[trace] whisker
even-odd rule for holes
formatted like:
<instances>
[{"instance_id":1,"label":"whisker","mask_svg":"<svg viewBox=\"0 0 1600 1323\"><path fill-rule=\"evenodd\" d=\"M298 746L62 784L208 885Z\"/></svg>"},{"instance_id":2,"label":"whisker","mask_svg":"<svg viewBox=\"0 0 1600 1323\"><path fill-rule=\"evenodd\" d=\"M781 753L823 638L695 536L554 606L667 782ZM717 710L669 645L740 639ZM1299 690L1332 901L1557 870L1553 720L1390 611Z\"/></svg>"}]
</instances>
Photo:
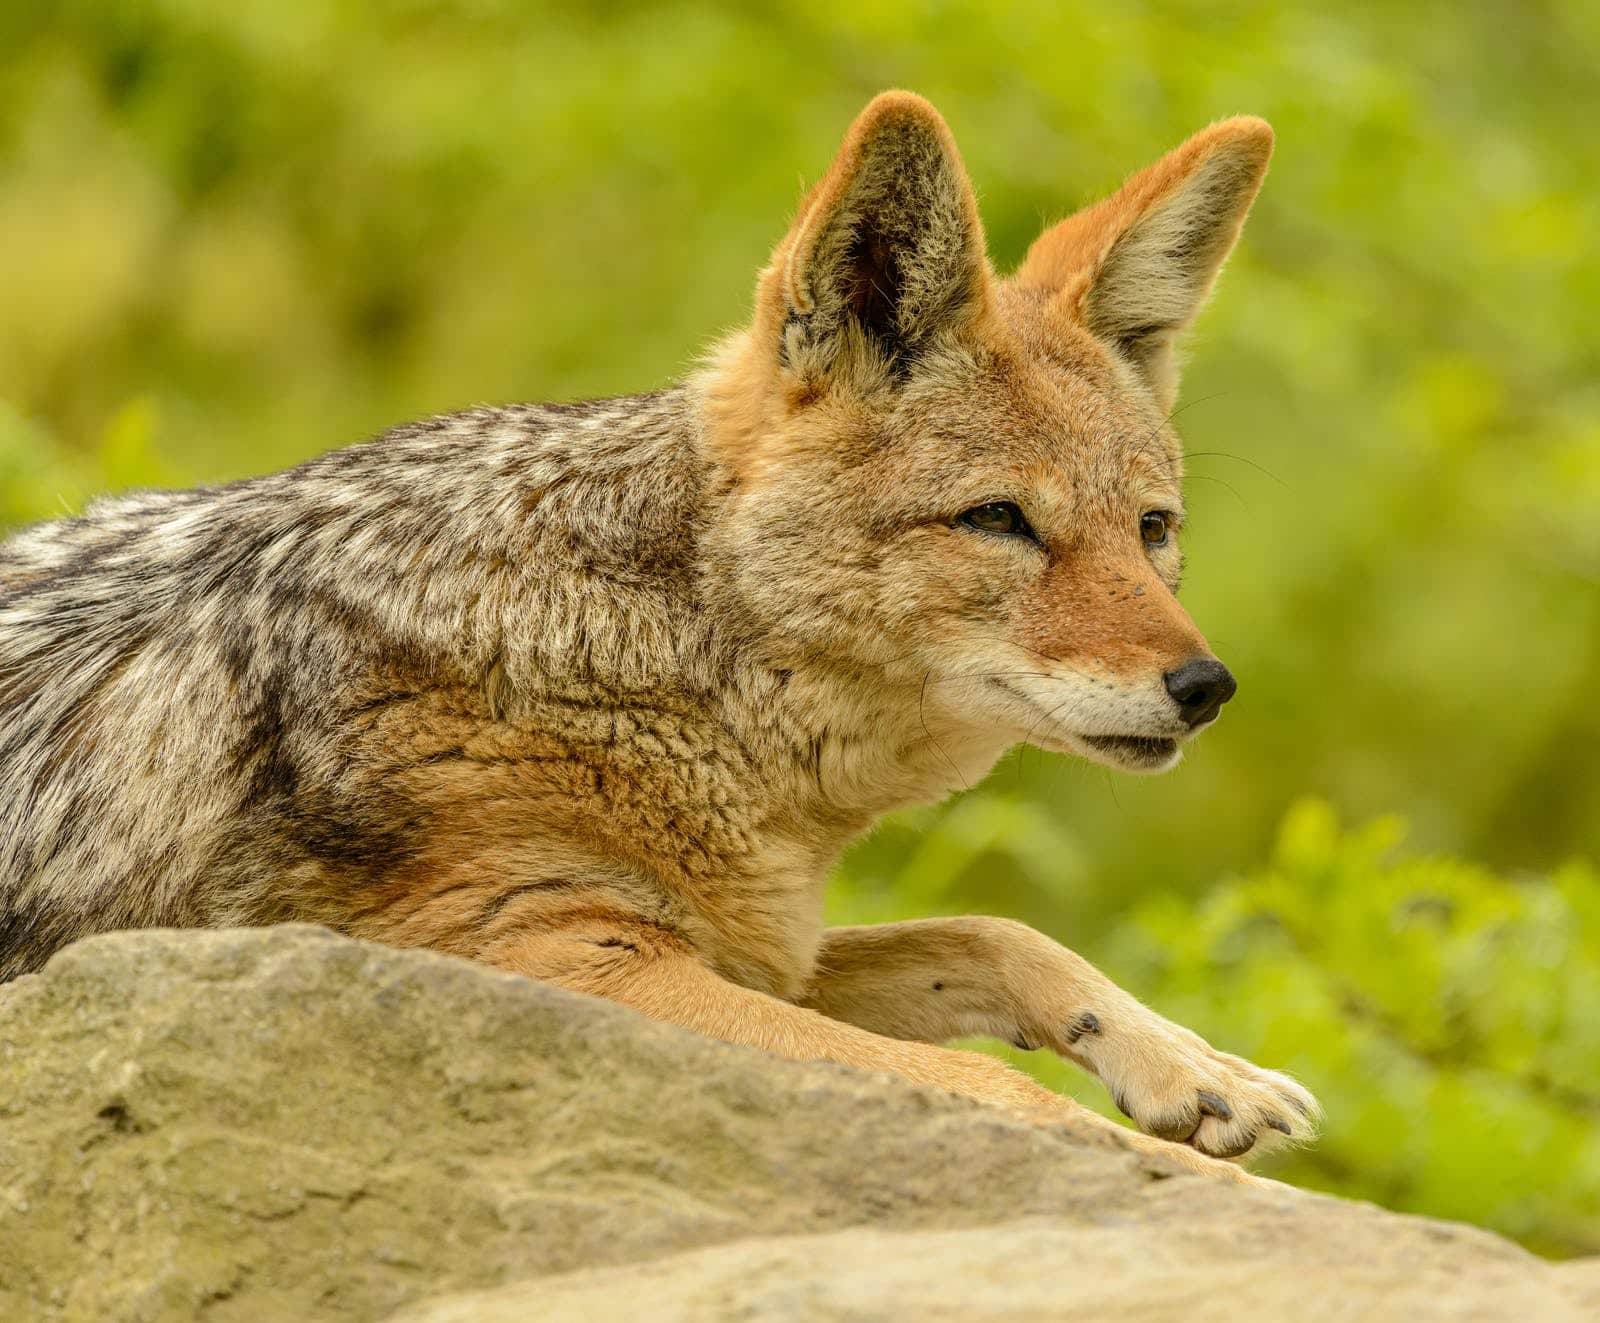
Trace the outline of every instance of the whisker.
<instances>
[{"instance_id":1,"label":"whisker","mask_svg":"<svg viewBox=\"0 0 1600 1323\"><path fill-rule=\"evenodd\" d=\"M1222 398L1233 392L1224 390L1215 392L1208 395L1191 400L1176 408L1169 413L1165 421L1170 423L1172 419L1181 413L1199 404Z\"/></svg>"},{"instance_id":2,"label":"whisker","mask_svg":"<svg viewBox=\"0 0 1600 1323\"><path fill-rule=\"evenodd\" d=\"M964 788L970 790L970 786L960 769L941 744L933 735L926 722L924 706L928 681L932 674L931 670L925 674L919 697L919 721L926 736L947 764L962 782Z\"/></svg>"},{"instance_id":3,"label":"whisker","mask_svg":"<svg viewBox=\"0 0 1600 1323\"><path fill-rule=\"evenodd\" d=\"M1033 742L1033 737L1047 721L1053 721L1056 713L1071 703L1073 699L1069 697L1047 711L1029 728L1023 742L1023 750L1019 757L1019 785L1020 783L1020 769L1029 747L1034 747L1041 764L1044 752L1036 747Z\"/></svg>"},{"instance_id":4,"label":"whisker","mask_svg":"<svg viewBox=\"0 0 1600 1323\"><path fill-rule=\"evenodd\" d=\"M1114 806L1119 813L1123 810L1117 792L1117 779L1109 768L1102 768L1103 778L1112 798Z\"/></svg>"},{"instance_id":5,"label":"whisker","mask_svg":"<svg viewBox=\"0 0 1600 1323\"><path fill-rule=\"evenodd\" d=\"M1169 425L1178 415L1199 404L1222 397L1230 392L1222 391L1192 400L1174 408L1157 424L1149 432L1140 444L1142 449L1151 447L1162 429Z\"/></svg>"},{"instance_id":6,"label":"whisker","mask_svg":"<svg viewBox=\"0 0 1600 1323\"><path fill-rule=\"evenodd\" d=\"M1047 710L1041 717L1030 726L1024 739L1024 744L1031 744L1035 733L1048 721L1053 720L1055 714L1072 703L1074 697L1070 696L1060 703Z\"/></svg>"},{"instance_id":7,"label":"whisker","mask_svg":"<svg viewBox=\"0 0 1600 1323\"><path fill-rule=\"evenodd\" d=\"M1244 509L1249 509L1248 503L1238 490L1231 484L1222 479L1210 476L1190 473L1185 476L1185 481L1203 481L1215 483L1222 486L1229 491Z\"/></svg>"},{"instance_id":8,"label":"whisker","mask_svg":"<svg viewBox=\"0 0 1600 1323\"><path fill-rule=\"evenodd\" d=\"M1291 489L1291 485L1272 470L1254 460L1227 452L1217 451L1198 451L1194 452L1186 452L1186 459L1194 459L1216 457L1227 458L1254 468L1286 489Z\"/></svg>"},{"instance_id":9,"label":"whisker","mask_svg":"<svg viewBox=\"0 0 1600 1323\"><path fill-rule=\"evenodd\" d=\"M947 683L965 679L1032 678L1051 679L1060 678L1050 672L1036 671L1003 671L995 672L974 671L970 672L958 672L940 677L931 681L933 683ZM928 683L925 677L924 684Z\"/></svg>"},{"instance_id":10,"label":"whisker","mask_svg":"<svg viewBox=\"0 0 1600 1323\"><path fill-rule=\"evenodd\" d=\"M987 641L1020 648L1025 651L1030 652L1046 661L1059 664L1063 659L1042 652L1014 640L1001 639L997 636L977 635L976 637Z\"/></svg>"}]
</instances>

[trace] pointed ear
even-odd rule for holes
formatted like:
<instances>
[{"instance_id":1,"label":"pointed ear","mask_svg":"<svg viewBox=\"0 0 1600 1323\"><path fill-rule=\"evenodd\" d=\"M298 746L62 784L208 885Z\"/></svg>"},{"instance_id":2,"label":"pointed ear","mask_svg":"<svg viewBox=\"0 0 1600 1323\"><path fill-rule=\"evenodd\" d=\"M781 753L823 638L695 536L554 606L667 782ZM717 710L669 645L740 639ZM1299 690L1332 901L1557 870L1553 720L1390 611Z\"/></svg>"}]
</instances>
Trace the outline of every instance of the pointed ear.
<instances>
[{"instance_id":1,"label":"pointed ear","mask_svg":"<svg viewBox=\"0 0 1600 1323\"><path fill-rule=\"evenodd\" d=\"M1235 242L1265 174L1273 143L1271 126L1256 117L1239 117L1216 123L1129 179L1116 194L1065 219L1035 241L1016 276L1020 283L1050 290L1076 321L1128 359L1148 382L1162 409L1170 408L1177 389L1174 341L1196 316Z\"/></svg>"},{"instance_id":2,"label":"pointed ear","mask_svg":"<svg viewBox=\"0 0 1600 1323\"><path fill-rule=\"evenodd\" d=\"M947 126L928 101L898 90L877 96L852 125L830 170L808 196L789 235L779 247L763 282L779 326L776 350L787 367L805 380L863 368L903 380L923 352L943 335L972 322L987 304L990 280L974 194Z\"/></svg>"}]
</instances>

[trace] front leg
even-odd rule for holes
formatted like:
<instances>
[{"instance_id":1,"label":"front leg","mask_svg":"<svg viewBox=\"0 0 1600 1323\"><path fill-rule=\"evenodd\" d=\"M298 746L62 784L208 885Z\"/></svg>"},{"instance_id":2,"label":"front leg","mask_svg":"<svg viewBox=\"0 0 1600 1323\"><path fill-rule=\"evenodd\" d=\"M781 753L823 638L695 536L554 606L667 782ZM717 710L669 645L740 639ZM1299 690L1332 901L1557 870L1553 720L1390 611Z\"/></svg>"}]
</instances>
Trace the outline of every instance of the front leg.
<instances>
[{"instance_id":1,"label":"front leg","mask_svg":"<svg viewBox=\"0 0 1600 1323\"><path fill-rule=\"evenodd\" d=\"M1023 924L986 916L828 929L804 1003L828 1016L892 1037L936 1043L968 1035L996 1036L1026 1050L1045 1046L1090 1071L1105 1083L1118 1107L1149 1134L1186 1143L1214 1157L1235 1158L1284 1137L1303 1140L1313 1136L1318 1109L1314 1098L1296 1081L1210 1047L1203 1039L1144 1006L1078 955Z\"/></svg>"},{"instance_id":2,"label":"front leg","mask_svg":"<svg viewBox=\"0 0 1600 1323\"><path fill-rule=\"evenodd\" d=\"M567 914L548 914L539 929L509 935L479 956L489 964L628 1005L647 1015L712 1037L800 1060L825 1060L895 1074L1009 1110L1039 1124L1058 1126L1087 1137L1115 1136L1115 1142L1139 1152L1161 1156L1199 1174L1234 1182L1254 1180L1238 1168L1191 1150L1133 1134L989 1056L877 1035L778 998L728 982L705 965L684 937L658 924L600 904L579 905Z\"/></svg>"}]
</instances>

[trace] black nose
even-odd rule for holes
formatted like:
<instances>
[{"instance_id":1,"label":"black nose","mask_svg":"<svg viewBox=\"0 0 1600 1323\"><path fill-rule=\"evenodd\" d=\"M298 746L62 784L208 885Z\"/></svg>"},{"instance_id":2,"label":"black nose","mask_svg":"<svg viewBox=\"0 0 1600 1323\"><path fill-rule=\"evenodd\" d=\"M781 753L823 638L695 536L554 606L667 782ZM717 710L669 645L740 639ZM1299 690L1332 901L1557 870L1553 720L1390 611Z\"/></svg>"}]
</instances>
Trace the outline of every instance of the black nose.
<instances>
[{"instance_id":1,"label":"black nose","mask_svg":"<svg viewBox=\"0 0 1600 1323\"><path fill-rule=\"evenodd\" d=\"M1222 706L1235 694L1237 686L1233 676L1221 662L1210 656L1191 660L1178 668L1165 674L1164 681L1167 691L1179 706L1184 721L1193 729L1214 719Z\"/></svg>"}]
</instances>

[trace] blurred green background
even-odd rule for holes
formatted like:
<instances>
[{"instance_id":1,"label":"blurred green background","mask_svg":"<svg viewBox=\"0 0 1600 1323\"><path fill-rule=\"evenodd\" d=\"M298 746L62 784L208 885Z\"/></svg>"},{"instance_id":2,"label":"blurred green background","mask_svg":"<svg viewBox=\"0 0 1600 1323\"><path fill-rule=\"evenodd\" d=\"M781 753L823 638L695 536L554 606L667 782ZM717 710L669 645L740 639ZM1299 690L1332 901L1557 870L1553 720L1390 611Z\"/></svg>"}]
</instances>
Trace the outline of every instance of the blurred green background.
<instances>
[{"instance_id":1,"label":"blurred green background","mask_svg":"<svg viewBox=\"0 0 1600 1323\"><path fill-rule=\"evenodd\" d=\"M744 317L754 274L854 112L881 87L909 85L939 104L964 147L999 266L1013 265L1037 230L1219 115L1254 111L1276 124L1280 151L1243 243L1194 339L1179 421L1193 453L1187 604L1241 680L1241 696L1176 774L1147 783L1024 751L969 796L891 823L849 857L830 902L838 920L982 909L1021 916L1074 945L1157 1006L1229 1048L1300 1074L1329 1105L1327 1139L1270 1169L1293 1181L1497 1227L1553 1254L1600 1251L1600 885L1581 859L1600 857L1600 224L1599 8L1585 1L1299 7L1274 4L581 5L70 0L0 7L0 524L44 518L117 486L211 481L270 470L409 418L477 402L635 392L679 376L710 337ZM1035 1055L1024 1064L1103 1108L1099 1086Z\"/></svg>"}]
</instances>

